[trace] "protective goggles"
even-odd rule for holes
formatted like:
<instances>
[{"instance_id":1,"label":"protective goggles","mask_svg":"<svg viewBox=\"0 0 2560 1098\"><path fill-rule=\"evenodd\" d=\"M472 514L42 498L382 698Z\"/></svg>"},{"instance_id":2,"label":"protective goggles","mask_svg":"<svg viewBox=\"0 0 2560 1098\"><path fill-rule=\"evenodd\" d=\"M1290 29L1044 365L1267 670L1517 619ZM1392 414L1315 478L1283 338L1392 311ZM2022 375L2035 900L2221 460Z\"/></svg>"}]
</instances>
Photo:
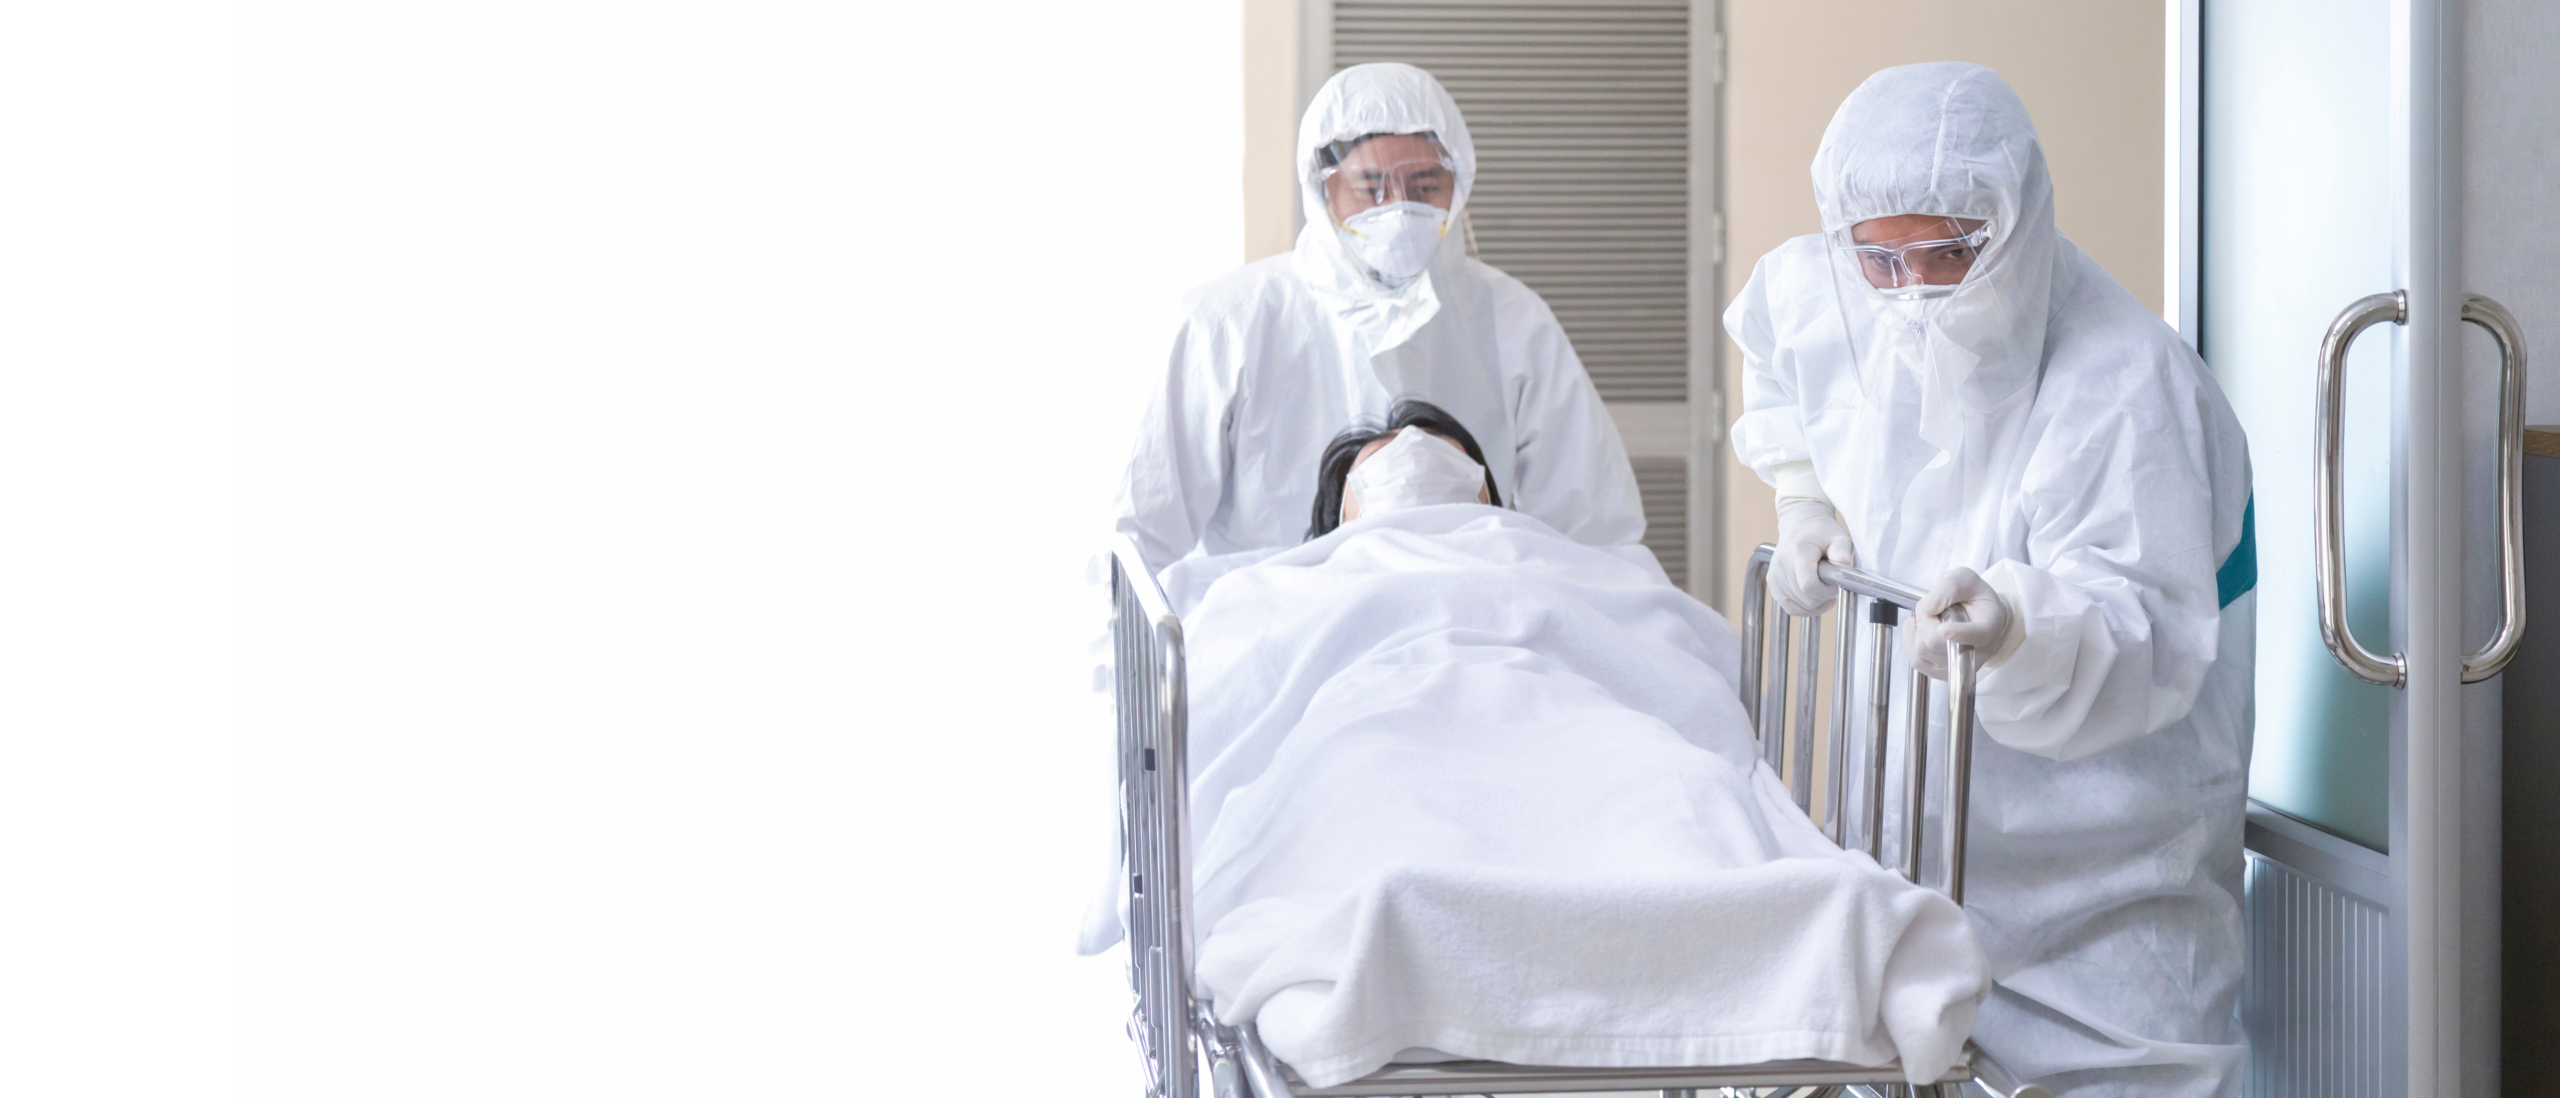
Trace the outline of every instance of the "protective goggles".
<instances>
[{"instance_id":1,"label":"protective goggles","mask_svg":"<svg viewBox=\"0 0 2560 1098\"><path fill-rule=\"evenodd\" d=\"M1969 232L1963 232L1963 220L1946 217L1936 228L1895 240L1861 242L1853 239L1854 226L1843 227L1829 234L1835 247L1852 260L1868 285L1886 296L1900 298L1935 298L1955 293L1981 252L1994 238L1994 226L1987 220ZM1963 235L1947 236L1949 230L1959 231Z\"/></svg>"},{"instance_id":2,"label":"protective goggles","mask_svg":"<svg viewBox=\"0 0 2560 1098\"><path fill-rule=\"evenodd\" d=\"M1334 142L1319 149L1319 178L1337 215L1402 202L1414 202L1445 207L1454 201L1457 178L1455 161L1432 133L1403 135L1371 135L1347 141Z\"/></svg>"}]
</instances>

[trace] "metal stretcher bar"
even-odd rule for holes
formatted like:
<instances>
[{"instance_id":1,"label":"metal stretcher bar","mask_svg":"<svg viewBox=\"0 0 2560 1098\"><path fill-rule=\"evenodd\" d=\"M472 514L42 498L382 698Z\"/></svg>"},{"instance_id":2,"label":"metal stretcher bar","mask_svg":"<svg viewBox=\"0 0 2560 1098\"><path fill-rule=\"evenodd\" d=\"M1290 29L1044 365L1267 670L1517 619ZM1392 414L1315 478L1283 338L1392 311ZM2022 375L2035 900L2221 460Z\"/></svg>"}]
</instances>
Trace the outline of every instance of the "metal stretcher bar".
<instances>
[{"instance_id":1,"label":"metal stretcher bar","mask_svg":"<svg viewBox=\"0 0 2560 1098\"><path fill-rule=\"evenodd\" d=\"M1925 593L1880 576L1826 562L1818 566L1819 577L1838 588L1832 722L1822 827L1835 843L1862 850L1884 863L1883 800L1890 721L1892 631L1899 626L1902 613L1915 610ZM1822 617L1798 618L1773 605L1765 578L1775 547L1763 544L1754 551L1745 571L1740 692L1767 760L1788 782L1798 806L1809 810L1814 771L1812 688ZM1975 701L1976 655L1968 646L1949 646L1949 729L1968 729L1968 735L1950 735L1949 780L1940 815L1944 830L1938 888L1962 904ZM1930 680L1915 669L1910 674L1903 778L1906 810L1899 831L1899 869L1915 883L1923 879L1921 834L1925 825ZM1861 599L1869 603L1870 700L1862 737L1851 743L1849 713L1857 653L1856 606ZM1842 808L1850 749L1859 748L1867 777L1864 818L1856 828ZM1777 704L1792 693L1796 700L1791 738L1787 713ZM1802 650L1791 666L1785 650L1791 646ZM1792 626L1803 629L1802 639L1791 645Z\"/></svg>"},{"instance_id":2,"label":"metal stretcher bar","mask_svg":"<svg viewBox=\"0 0 2560 1098\"><path fill-rule=\"evenodd\" d=\"M1124 539L1113 554L1115 708L1117 713L1123 860L1129 878L1128 933L1129 975L1138 1000L1128 1030L1140 1053L1152 1094L1162 1098L1196 1098L1197 1074L1192 1047L1191 942L1187 917L1190 898L1186 672L1181 624L1132 543Z\"/></svg>"},{"instance_id":3,"label":"metal stretcher bar","mask_svg":"<svg viewBox=\"0 0 2560 1098\"><path fill-rule=\"evenodd\" d=\"M1182 628L1133 541L1123 537L1114 547L1112 577L1123 852L1129 878L1129 973L1137 1002L1128 1028L1144 1062L1149 1098L1200 1098L1204 1060L1215 1098L1341 1098L1589 1091L1650 1091L1677 1098L1708 1088L1815 1088L1823 1098L1835 1098L1845 1088L1897 1098L1958 1098L1960 1084L1974 1081L1999 1098L2050 1098L2042 1086L2021 1081L1972 1045L1941 1081L1918 1089L1903 1083L1898 1069L1808 1061L1674 1068L1566 1068L1489 1063L1392 1064L1360 1080L1323 1089L1309 1088L1264 1048L1252 1026L1221 1026L1192 994L1190 902L1186 671ZM1821 577L1841 588L1827 783L1826 829L1835 841L1862 837L1871 855L1881 852L1893 628L1923 593L1879 577L1825 563ZM1756 549L1745 575L1741 699L1772 766L1787 776L1800 808L1815 787L1813 736L1821 618L1807 618L1790 661L1793 617L1770 604L1765 578L1773 548ZM1844 836L1850 819L1838 807L1845 774L1856 644L1851 614L1860 598L1869 602L1872 695L1865 722L1867 811L1858 836ZM1949 787L1945 792L1946 864L1938 886L1961 904L1965 818L1969 795L1970 735L1953 736ZM1972 728L1975 658L1970 648L1951 646L1950 728ZM1924 750L1905 753L1913 809L1903 825L1905 873L1918 880ZM1928 681L1914 672L1909 726L1915 749L1926 742ZM1789 686L1794 686L1795 751L1787 751ZM1769 655L1773 610L1777 652Z\"/></svg>"},{"instance_id":4,"label":"metal stretcher bar","mask_svg":"<svg viewBox=\"0 0 2560 1098\"><path fill-rule=\"evenodd\" d=\"M1392 1098L1410 1095L1635 1091L1864 1085L1889 1086L1904 1083L1898 1068L1864 1068L1822 1061L1800 1060L1727 1067L1603 1068L1579 1067L1530 1067L1480 1062L1393 1065L1353 1083L1318 1089L1291 1088L1295 1098ZM1976 1076L1962 1060L1939 1080L1946 1085L1963 1084Z\"/></svg>"}]
</instances>

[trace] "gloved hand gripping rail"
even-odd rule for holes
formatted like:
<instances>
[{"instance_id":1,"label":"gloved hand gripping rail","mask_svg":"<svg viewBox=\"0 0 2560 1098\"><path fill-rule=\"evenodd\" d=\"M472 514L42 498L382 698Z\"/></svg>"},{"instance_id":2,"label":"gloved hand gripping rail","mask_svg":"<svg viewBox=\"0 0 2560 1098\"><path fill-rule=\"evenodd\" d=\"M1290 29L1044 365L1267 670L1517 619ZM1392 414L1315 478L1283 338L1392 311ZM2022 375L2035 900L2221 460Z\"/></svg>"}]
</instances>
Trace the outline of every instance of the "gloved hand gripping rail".
<instances>
[{"instance_id":1,"label":"gloved hand gripping rail","mask_svg":"<svg viewBox=\"0 0 2560 1098\"><path fill-rule=\"evenodd\" d=\"M1825 561L1818 566L1819 578L1839 589L1823 829L1835 843L1861 849L1883 863L1885 829L1882 813L1890 716L1893 634L1904 612L1914 610L1926 593L1878 576ZM1799 618L1771 604L1768 577L1776 547L1764 543L1753 552L1744 579L1740 694L1761 741L1764 761L1786 779L1798 808L1812 810L1814 743L1822 617L1802 617L1802 637L1793 635ZM1945 830L1940 888L1959 904L1963 902L1965 846L1978 657L1971 647L1951 643L1946 657L1950 698L1950 747L1949 786L1941 815ZM1931 679L1916 668L1910 674L1903 769L1905 818L1901 823L1900 866L1907 880L1921 881ZM1869 601L1866 622L1874 655L1863 731L1866 749L1864 816L1854 828L1843 811L1858 630L1853 625L1860 599ZM1951 607L1950 618L1963 621L1961 607Z\"/></svg>"}]
</instances>

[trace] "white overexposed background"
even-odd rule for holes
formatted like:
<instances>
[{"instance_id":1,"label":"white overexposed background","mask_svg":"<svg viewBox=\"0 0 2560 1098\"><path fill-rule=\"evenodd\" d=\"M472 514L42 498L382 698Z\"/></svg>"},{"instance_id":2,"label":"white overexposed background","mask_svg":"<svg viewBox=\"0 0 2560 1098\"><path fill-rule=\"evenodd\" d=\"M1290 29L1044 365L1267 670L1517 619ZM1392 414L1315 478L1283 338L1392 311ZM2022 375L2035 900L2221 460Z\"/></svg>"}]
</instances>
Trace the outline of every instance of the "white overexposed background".
<instances>
[{"instance_id":1,"label":"white overexposed background","mask_svg":"<svg viewBox=\"0 0 2560 1098\"><path fill-rule=\"evenodd\" d=\"M1105 610L1085 576L1148 383L1163 369L1181 291L1234 266L1241 244L1238 5L1161 0L1114 5L512 2L17 5L0 18L0 778L0 1092L15 1094L473 1095L920 1094L983 1088L1128 1098L1138 1090L1120 958L1071 956L1076 917L1107 871L1109 735L1089 652Z\"/></svg>"}]
</instances>

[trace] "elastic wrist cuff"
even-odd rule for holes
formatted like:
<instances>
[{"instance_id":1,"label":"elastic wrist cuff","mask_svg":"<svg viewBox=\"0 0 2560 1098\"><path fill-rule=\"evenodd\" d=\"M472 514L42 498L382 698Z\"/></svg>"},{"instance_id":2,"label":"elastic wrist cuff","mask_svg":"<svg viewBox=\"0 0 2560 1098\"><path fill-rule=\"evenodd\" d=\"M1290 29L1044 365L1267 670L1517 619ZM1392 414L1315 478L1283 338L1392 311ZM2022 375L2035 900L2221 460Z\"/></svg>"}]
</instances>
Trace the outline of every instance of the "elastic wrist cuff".
<instances>
[{"instance_id":1,"label":"elastic wrist cuff","mask_svg":"<svg viewBox=\"0 0 2560 1098\"><path fill-rule=\"evenodd\" d=\"M2016 581L2011 562L2001 561L1984 571L1983 578L1993 589L2008 614L2008 624L2001 641L1978 665L1986 672L2001 665L2020 647L2027 631L2020 588Z\"/></svg>"},{"instance_id":2,"label":"elastic wrist cuff","mask_svg":"<svg viewBox=\"0 0 2560 1098\"><path fill-rule=\"evenodd\" d=\"M2025 636L2024 618L2016 612L2014 602L2009 607L2010 612L2007 627L1999 645L1980 664L1980 669L1986 672L2000 665L2016 651Z\"/></svg>"},{"instance_id":3,"label":"elastic wrist cuff","mask_svg":"<svg viewBox=\"0 0 2560 1098\"><path fill-rule=\"evenodd\" d=\"M1829 503L1829 498L1824 492L1814 471L1813 461L1807 459L1778 464L1771 469L1771 482L1779 499L1796 498L1807 498Z\"/></svg>"}]
</instances>

